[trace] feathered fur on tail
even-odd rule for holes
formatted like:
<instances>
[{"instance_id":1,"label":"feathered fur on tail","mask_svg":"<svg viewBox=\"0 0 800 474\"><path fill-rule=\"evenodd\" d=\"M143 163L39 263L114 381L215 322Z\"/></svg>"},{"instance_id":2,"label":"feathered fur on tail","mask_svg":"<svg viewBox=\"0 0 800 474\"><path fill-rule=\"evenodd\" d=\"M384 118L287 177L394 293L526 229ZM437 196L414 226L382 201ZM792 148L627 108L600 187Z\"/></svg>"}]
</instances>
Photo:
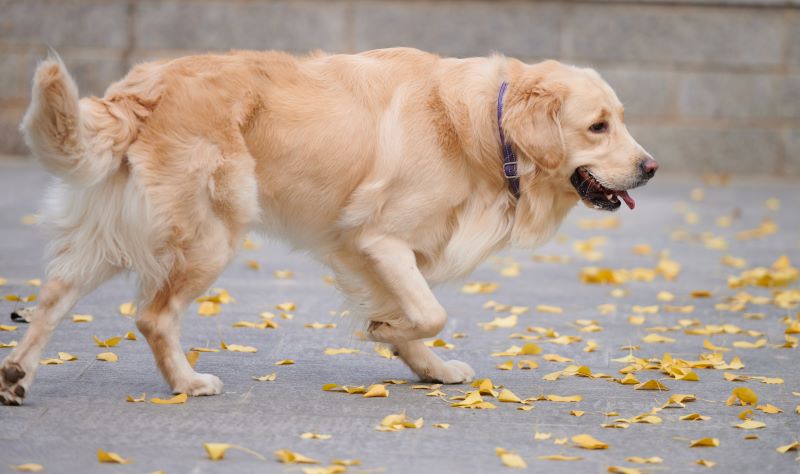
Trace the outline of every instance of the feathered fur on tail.
<instances>
[{"instance_id":1,"label":"feathered fur on tail","mask_svg":"<svg viewBox=\"0 0 800 474\"><path fill-rule=\"evenodd\" d=\"M98 98L86 98L80 101L77 87L60 58L54 54L38 66L33 80L32 101L24 117L21 128L28 146L50 172L72 183L89 186L99 183L117 170L125 151L135 137L136 118L118 109L117 104L109 104Z\"/></svg>"}]
</instances>

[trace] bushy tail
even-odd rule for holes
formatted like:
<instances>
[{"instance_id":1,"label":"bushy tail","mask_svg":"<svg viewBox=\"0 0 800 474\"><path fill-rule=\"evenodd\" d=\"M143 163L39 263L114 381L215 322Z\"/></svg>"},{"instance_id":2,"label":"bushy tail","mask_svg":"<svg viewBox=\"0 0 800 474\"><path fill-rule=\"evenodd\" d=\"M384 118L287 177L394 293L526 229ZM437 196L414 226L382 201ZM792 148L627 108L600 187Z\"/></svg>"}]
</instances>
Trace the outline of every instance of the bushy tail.
<instances>
[{"instance_id":1,"label":"bushy tail","mask_svg":"<svg viewBox=\"0 0 800 474\"><path fill-rule=\"evenodd\" d=\"M86 186L97 184L112 174L118 169L122 156L134 137L136 123L126 113L116 113L112 104L103 103L102 99L90 98L79 100L78 88L60 58L53 55L38 66L33 81L32 100L23 120L21 128L28 146L50 172L71 182Z\"/></svg>"}]
</instances>

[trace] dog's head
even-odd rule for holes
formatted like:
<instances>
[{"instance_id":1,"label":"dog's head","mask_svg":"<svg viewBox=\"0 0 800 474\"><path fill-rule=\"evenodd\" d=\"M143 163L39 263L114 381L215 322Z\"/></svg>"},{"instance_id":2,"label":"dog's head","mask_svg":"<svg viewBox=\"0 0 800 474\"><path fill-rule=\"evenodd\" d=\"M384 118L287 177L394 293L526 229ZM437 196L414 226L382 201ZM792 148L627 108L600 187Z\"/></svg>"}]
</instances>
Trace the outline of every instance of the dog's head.
<instances>
[{"instance_id":1,"label":"dog's head","mask_svg":"<svg viewBox=\"0 0 800 474\"><path fill-rule=\"evenodd\" d=\"M568 188L575 191L587 206L604 210L615 210L620 207L620 197L632 209L635 203L626 190L643 185L655 174L659 164L632 138L625 125L623 107L613 90L594 70L567 66L552 60L533 65L521 67L512 74L506 98L502 125L507 137L513 144L519 155L519 171L521 175L535 171L550 174Z\"/></svg>"}]
</instances>

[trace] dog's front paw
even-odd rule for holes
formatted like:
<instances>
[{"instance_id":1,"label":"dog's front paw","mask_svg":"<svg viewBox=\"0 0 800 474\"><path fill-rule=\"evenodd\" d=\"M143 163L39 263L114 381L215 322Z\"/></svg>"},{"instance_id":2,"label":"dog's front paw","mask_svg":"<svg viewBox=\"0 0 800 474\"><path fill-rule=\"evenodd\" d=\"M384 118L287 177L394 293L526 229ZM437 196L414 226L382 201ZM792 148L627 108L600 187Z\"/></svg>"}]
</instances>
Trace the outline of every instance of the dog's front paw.
<instances>
[{"instance_id":1,"label":"dog's front paw","mask_svg":"<svg viewBox=\"0 0 800 474\"><path fill-rule=\"evenodd\" d=\"M470 382L475 378L475 371L467 364L458 360L449 360L436 370L431 373L426 377L422 377L427 381L436 382L447 384L458 384Z\"/></svg>"},{"instance_id":2,"label":"dog's front paw","mask_svg":"<svg viewBox=\"0 0 800 474\"><path fill-rule=\"evenodd\" d=\"M190 396L208 396L220 394L222 392L223 384L217 376L210 374L204 374L196 373L193 377L183 382L176 383L173 389L173 393L185 393Z\"/></svg>"},{"instance_id":3,"label":"dog's front paw","mask_svg":"<svg viewBox=\"0 0 800 474\"><path fill-rule=\"evenodd\" d=\"M17 406L21 405L26 393L26 384L25 379L26 373L18 363L6 361L0 369L0 403L4 405L13 406Z\"/></svg>"}]
</instances>

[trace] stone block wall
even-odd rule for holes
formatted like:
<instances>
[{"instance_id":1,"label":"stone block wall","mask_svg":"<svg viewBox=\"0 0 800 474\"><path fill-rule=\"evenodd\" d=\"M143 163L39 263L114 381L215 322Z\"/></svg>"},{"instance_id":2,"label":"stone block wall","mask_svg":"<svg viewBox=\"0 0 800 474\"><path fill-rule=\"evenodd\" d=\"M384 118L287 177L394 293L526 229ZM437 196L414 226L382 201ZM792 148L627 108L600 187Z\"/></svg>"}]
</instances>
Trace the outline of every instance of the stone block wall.
<instances>
[{"instance_id":1,"label":"stone block wall","mask_svg":"<svg viewBox=\"0 0 800 474\"><path fill-rule=\"evenodd\" d=\"M662 162L665 170L680 173L712 172L800 176L800 0L579 0L573 1L287 0L0 0L0 154L27 154L16 128L29 98L29 82L34 66L51 45L61 54L85 94L99 94L138 61L234 48L279 49L302 53L315 48L331 52L352 52L392 46L410 46L452 56L486 55L496 51L531 62L549 58L595 67L611 83L626 106L626 119L635 136Z\"/></svg>"}]
</instances>

